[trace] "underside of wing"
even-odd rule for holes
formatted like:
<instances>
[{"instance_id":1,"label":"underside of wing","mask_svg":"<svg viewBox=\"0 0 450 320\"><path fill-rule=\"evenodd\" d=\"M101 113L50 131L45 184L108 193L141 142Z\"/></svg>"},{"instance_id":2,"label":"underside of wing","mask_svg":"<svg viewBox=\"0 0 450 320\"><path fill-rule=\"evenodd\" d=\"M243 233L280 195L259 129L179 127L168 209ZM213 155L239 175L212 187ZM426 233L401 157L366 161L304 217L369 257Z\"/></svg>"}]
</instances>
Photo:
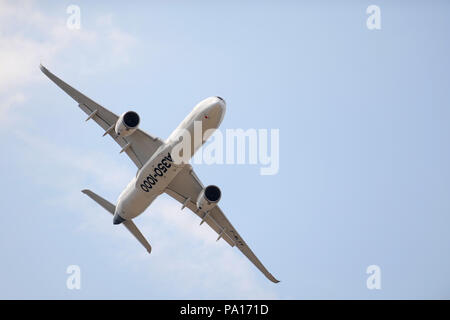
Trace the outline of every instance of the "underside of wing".
<instances>
[{"instance_id":1,"label":"underside of wing","mask_svg":"<svg viewBox=\"0 0 450 320\"><path fill-rule=\"evenodd\" d=\"M151 136L139 129L130 135L125 137L117 135L114 129L116 123L119 118L117 115L105 108L72 87L56 76L43 66L41 64L40 68L43 73L59 87L75 100L79 106L88 116L86 120L94 120L104 131L104 135L110 135L121 147L121 152L125 152L134 163L140 169L155 152L164 142L159 138Z\"/></svg>"},{"instance_id":2,"label":"underside of wing","mask_svg":"<svg viewBox=\"0 0 450 320\"><path fill-rule=\"evenodd\" d=\"M275 283L279 282L264 266L252 251L227 218L220 208L216 206L208 212L203 212L197 208L196 200L203 189L203 185L192 169L191 165L186 165L180 173L174 178L165 191L169 195L181 203L185 207L189 208L193 212L201 219L201 223L206 222L218 235L218 240L222 238L231 246L236 246L269 280Z\"/></svg>"},{"instance_id":3,"label":"underside of wing","mask_svg":"<svg viewBox=\"0 0 450 320\"><path fill-rule=\"evenodd\" d=\"M202 223L207 223L219 236L222 232L222 237L229 245L233 247L236 245L235 242L228 232L223 233L222 225L217 222L214 218L215 214L212 213L206 214L197 209L196 200L202 190L203 186L197 182L195 174L189 166L185 166L181 172L175 177L166 189L165 192L173 198L180 202L183 206L188 208L200 218Z\"/></svg>"}]
</instances>

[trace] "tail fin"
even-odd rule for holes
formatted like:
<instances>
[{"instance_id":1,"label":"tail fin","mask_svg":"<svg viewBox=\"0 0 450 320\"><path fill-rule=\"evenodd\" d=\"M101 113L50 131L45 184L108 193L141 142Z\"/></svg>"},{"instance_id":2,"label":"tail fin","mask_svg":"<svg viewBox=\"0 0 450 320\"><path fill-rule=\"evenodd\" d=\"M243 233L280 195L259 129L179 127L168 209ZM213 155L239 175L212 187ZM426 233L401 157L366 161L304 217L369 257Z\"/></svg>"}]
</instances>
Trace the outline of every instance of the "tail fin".
<instances>
[{"instance_id":1,"label":"tail fin","mask_svg":"<svg viewBox=\"0 0 450 320\"><path fill-rule=\"evenodd\" d=\"M146 249L150 254L152 249L151 246L142 234L134 223L130 220L126 220L123 224L133 235ZM115 206L108 201L93 192L89 190L82 190L83 193L87 195L96 202L113 215L114 215L115 211Z\"/></svg>"}]
</instances>

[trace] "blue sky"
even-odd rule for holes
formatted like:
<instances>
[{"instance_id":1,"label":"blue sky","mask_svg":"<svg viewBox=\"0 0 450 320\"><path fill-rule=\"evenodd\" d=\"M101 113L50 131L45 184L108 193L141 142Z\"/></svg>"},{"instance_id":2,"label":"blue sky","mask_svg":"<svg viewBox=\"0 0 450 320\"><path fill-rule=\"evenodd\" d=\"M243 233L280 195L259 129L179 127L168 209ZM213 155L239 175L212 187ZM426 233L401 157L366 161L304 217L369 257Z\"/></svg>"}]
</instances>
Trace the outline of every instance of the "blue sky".
<instances>
[{"instance_id":1,"label":"blue sky","mask_svg":"<svg viewBox=\"0 0 450 320\"><path fill-rule=\"evenodd\" d=\"M0 277L0 298L85 299L103 298L148 299L216 299L220 298L333 299L450 298L450 222L449 83L449 2L389 1L229 2L210 1L176 2L135 2L130 5L102 2L0 1L0 6L0 127L2 138L0 215L2 219ZM135 173L134 165L111 139L101 137L102 131L77 108L76 104L37 69L40 62L73 86L118 114L133 108L141 115L141 128L165 139L201 99L218 94L227 100L227 111L221 129L280 129L280 169L277 175L261 176L257 165L195 165L195 170L204 183L219 185L223 193L221 208L268 269L282 282L276 285L268 281L235 249L216 239L216 235L187 210L182 212L178 203L164 195L135 220L154 248L151 256L120 226L112 226L112 217L79 191L88 187L113 202ZM381 268L382 290L366 289L366 267L376 264ZM366 8L373 3L381 8L381 30L366 29ZM77 4L81 10L81 29L75 32L66 27L68 5ZM68 290L66 268L70 265L80 265L82 290Z\"/></svg>"}]
</instances>

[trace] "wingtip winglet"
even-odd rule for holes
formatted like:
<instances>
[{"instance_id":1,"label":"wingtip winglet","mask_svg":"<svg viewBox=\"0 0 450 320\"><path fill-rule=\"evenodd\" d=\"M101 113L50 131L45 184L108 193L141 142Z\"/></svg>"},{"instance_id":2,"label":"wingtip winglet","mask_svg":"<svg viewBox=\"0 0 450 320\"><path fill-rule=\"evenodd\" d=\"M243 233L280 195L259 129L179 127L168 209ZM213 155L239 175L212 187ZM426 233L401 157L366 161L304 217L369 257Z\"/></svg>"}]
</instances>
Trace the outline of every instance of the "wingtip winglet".
<instances>
[{"instance_id":1,"label":"wingtip winglet","mask_svg":"<svg viewBox=\"0 0 450 320\"><path fill-rule=\"evenodd\" d=\"M267 278L274 283L279 283L280 281L275 278L272 274L269 274Z\"/></svg>"}]
</instances>

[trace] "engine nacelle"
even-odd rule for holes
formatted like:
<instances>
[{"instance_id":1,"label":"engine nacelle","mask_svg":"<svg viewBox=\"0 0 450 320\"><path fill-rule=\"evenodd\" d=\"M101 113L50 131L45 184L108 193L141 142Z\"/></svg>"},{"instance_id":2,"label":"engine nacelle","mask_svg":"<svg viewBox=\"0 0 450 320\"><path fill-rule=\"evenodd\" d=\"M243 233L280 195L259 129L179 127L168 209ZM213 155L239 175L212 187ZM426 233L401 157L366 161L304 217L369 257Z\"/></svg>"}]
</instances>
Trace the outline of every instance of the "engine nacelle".
<instances>
[{"instance_id":1,"label":"engine nacelle","mask_svg":"<svg viewBox=\"0 0 450 320\"><path fill-rule=\"evenodd\" d=\"M216 206L219 201L221 197L221 193L220 189L216 186L214 185L210 185L208 186L202 190L198 197L197 201L197 205L198 209L203 211L205 212L209 211Z\"/></svg>"},{"instance_id":2,"label":"engine nacelle","mask_svg":"<svg viewBox=\"0 0 450 320\"><path fill-rule=\"evenodd\" d=\"M133 111L129 111L122 114L117 121L115 127L115 131L117 135L122 136L128 136L130 135L137 130L138 127L140 122L140 118L138 114Z\"/></svg>"}]
</instances>

